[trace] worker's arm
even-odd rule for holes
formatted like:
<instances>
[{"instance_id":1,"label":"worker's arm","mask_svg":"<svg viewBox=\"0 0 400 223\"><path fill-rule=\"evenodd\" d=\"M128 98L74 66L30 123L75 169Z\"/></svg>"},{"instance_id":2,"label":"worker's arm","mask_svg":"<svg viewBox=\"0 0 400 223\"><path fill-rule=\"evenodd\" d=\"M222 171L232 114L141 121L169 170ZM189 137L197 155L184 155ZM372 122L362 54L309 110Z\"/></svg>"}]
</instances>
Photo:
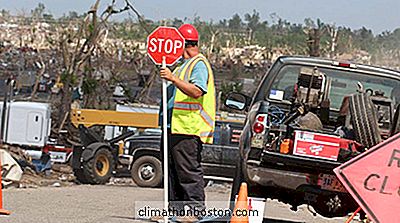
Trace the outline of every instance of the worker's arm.
<instances>
[{"instance_id":1,"label":"worker's arm","mask_svg":"<svg viewBox=\"0 0 400 223\"><path fill-rule=\"evenodd\" d=\"M202 96L203 95L203 91L198 87L195 84L189 83L185 81L180 79L172 74L171 70L168 68L163 68L160 70L160 74L161 78L165 79L172 82L172 83L184 93L189 96L196 99Z\"/></svg>"}]
</instances>

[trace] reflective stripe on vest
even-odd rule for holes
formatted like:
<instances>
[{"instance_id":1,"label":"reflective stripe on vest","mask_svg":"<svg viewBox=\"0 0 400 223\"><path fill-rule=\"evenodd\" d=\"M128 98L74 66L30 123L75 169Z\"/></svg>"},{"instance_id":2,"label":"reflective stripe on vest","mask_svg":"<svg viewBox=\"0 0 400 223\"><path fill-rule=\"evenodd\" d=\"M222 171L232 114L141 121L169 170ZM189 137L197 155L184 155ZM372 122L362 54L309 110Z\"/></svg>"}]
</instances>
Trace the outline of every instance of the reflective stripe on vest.
<instances>
[{"instance_id":1,"label":"reflective stripe on vest","mask_svg":"<svg viewBox=\"0 0 400 223\"><path fill-rule=\"evenodd\" d=\"M184 80L188 82L189 80L189 79L191 72L196 64L201 60L202 60L201 56L200 54L195 57L189 62L188 67L185 72L184 79Z\"/></svg>"},{"instance_id":2,"label":"reflective stripe on vest","mask_svg":"<svg viewBox=\"0 0 400 223\"><path fill-rule=\"evenodd\" d=\"M186 102L174 102L174 109L187 110L195 111L200 110L200 114L204 121L211 127L215 126L214 125L214 121L213 120L208 113L204 110L202 105L198 103Z\"/></svg>"},{"instance_id":3,"label":"reflective stripe on vest","mask_svg":"<svg viewBox=\"0 0 400 223\"><path fill-rule=\"evenodd\" d=\"M200 138L209 137L213 137L213 133L215 132L210 132L212 131L208 132L201 132L200 134Z\"/></svg>"},{"instance_id":4,"label":"reflective stripe on vest","mask_svg":"<svg viewBox=\"0 0 400 223\"><path fill-rule=\"evenodd\" d=\"M183 80L189 82L189 80L190 74L197 62L198 62L202 59L201 54L199 54L192 58L191 59L191 60L187 62L187 64L184 63L179 65L173 72L174 75L179 77L180 76L180 72L184 69L185 69L185 72ZM185 68L186 66L186 70Z\"/></svg>"}]
</instances>

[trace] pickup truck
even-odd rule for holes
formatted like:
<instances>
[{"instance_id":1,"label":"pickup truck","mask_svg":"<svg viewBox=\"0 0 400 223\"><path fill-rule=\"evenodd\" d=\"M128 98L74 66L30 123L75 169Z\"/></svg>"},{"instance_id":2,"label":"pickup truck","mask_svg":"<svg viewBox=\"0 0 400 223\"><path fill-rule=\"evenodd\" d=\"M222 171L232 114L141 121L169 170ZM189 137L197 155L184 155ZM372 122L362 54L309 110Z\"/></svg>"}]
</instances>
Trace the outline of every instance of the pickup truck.
<instances>
[{"instance_id":1,"label":"pickup truck","mask_svg":"<svg viewBox=\"0 0 400 223\"><path fill-rule=\"evenodd\" d=\"M277 59L263 78L252 97L232 92L225 101L225 105L233 109L248 111L239 145L239 157L231 194L232 202L242 182L247 182L250 196L275 199L290 205L294 211L303 204L313 207L314 211L326 217L344 216L357 209L356 203L334 175L333 169L343 163L399 131L399 117L400 87L400 72L375 66L335 61L328 59L293 56L284 56Z\"/></svg>"},{"instance_id":2,"label":"pickup truck","mask_svg":"<svg viewBox=\"0 0 400 223\"><path fill-rule=\"evenodd\" d=\"M236 162L238 158L238 151L239 138L242 130L243 124L240 120L230 121L224 120L226 121L217 120L214 133L214 144L204 144L202 152L202 165L204 173L204 178L206 182L210 180L224 181L231 182L235 173ZM143 134L133 136L125 140L125 154L132 158L129 167L131 173L131 177L138 186L149 187L156 187L161 185L162 181L162 166L160 154L160 146L161 132L155 132Z\"/></svg>"}]
</instances>

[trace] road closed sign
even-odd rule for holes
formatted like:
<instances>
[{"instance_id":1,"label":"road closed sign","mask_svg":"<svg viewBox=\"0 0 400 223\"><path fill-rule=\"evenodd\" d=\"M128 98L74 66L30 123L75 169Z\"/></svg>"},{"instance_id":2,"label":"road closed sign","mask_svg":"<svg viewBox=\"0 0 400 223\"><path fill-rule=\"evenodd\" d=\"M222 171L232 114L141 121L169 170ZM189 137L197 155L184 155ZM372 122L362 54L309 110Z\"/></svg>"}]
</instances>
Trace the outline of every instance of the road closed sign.
<instances>
[{"instance_id":1,"label":"road closed sign","mask_svg":"<svg viewBox=\"0 0 400 223\"><path fill-rule=\"evenodd\" d=\"M162 64L163 57L165 57L166 65L172 65L182 56L184 49L185 45L185 41L183 37L176 28L172 27L158 27L148 36L147 41L147 51L149 56L155 64L160 65Z\"/></svg>"},{"instance_id":2,"label":"road closed sign","mask_svg":"<svg viewBox=\"0 0 400 223\"><path fill-rule=\"evenodd\" d=\"M360 206L375 223L385 223L400 222L399 218L400 206L400 133L399 133L351 160L336 168L334 171L339 179Z\"/></svg>"}]
</instances>

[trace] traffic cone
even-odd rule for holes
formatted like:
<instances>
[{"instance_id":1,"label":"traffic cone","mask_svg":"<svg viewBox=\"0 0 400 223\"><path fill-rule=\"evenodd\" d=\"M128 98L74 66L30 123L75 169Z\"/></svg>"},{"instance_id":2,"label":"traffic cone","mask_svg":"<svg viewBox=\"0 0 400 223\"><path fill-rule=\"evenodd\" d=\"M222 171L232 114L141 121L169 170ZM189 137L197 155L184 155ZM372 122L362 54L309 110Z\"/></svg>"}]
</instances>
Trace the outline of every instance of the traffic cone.
<instances>
[{"instance_id":1,"label":"traffic cone","mask_svg":"<svg viewBox=\"0 0 400 223\"><path fill-rule=\"evenodd\" d=\"M357 214L361 209L359 206L356 211L347 219L345 223L350 223Z\"/></svg>"},{"instance_id":2,"label":"traffic cone","mask_svg":"<svg viewBox=\"0 0 400 223\"><path fill-rule=\"evenodd\" d=\"M244 182L243 182L240 187L240 188L235 206L232 217L230 222L233 223L247 223L249 222L248 211L249 213L248 204L248 195L247 184ZM240 213L240 217L239 215Z\"/></svg>"},{"instance_id":3,"label":"traffic cone","mask_svg":"<svg viewBox=\"0 0 400 223\"><path fill-rule=\"evenodd\" d=\"M11 213L10 211L3 209L3 204L2 189L2 169L1 158L0 160L0 215L10 215Z\"/></svg>"}]
</instances>

